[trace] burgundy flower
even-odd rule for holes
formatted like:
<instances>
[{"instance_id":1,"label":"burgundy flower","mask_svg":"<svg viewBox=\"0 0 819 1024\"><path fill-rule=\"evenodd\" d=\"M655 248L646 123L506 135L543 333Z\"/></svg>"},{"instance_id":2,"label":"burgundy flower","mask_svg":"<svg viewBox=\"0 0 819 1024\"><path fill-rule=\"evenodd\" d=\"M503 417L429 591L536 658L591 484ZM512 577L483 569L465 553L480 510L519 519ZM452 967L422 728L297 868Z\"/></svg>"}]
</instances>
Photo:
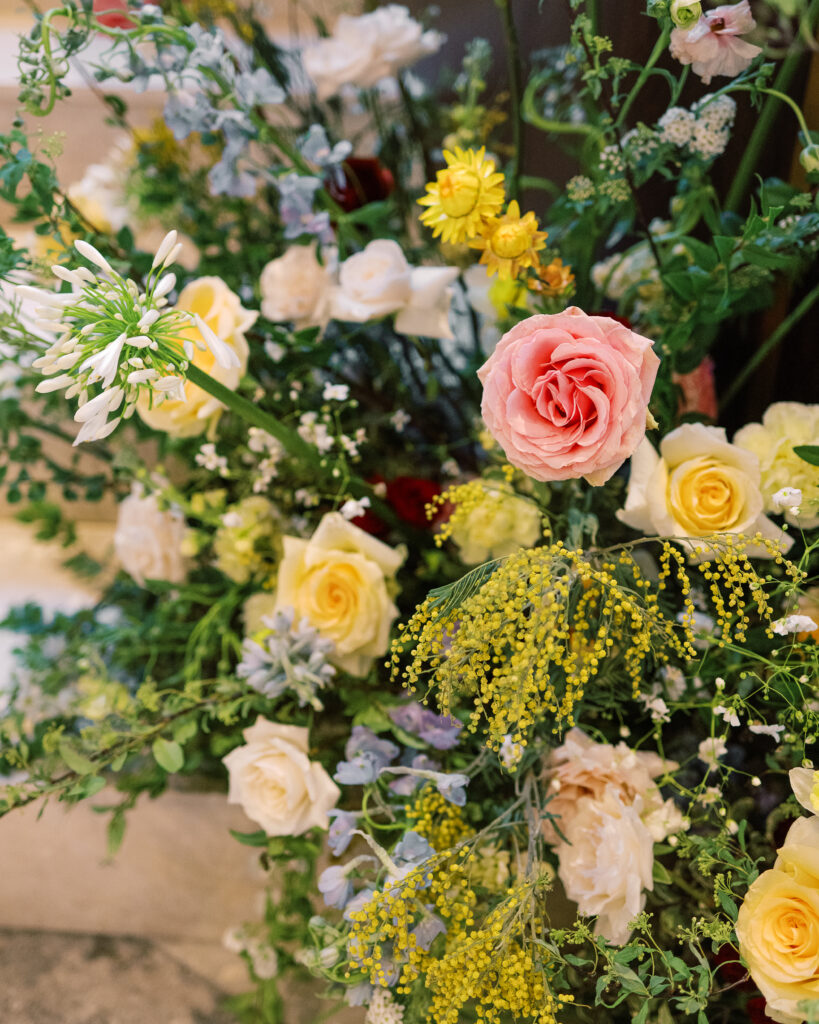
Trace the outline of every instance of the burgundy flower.
<instances>
[{"instance_id":1,"label":"burgundy flower","mask_svg":"<svg viewBox=\"0 0 819 1024\"><path fill-rule=\"evenodd\" d=\"M375 157L353 157L344 161L341 168L344 178L343 184L331 179L326 183L328 193L347 213L373 202L384 200L392 193L395 184L393 174Z\"/></svg>"},{"instance_id":2,"label":"burgundy flower","mask_svg":"<svg viewBox=\"0 0 819 1024\"><path fill-rule=\"evenodd\" d=\"M409 476L399 476L388 482L386 498L393 507L400 518L419 529L429 528L433 521L427 518L426 507L441 491L440 485L431 480Z\"/></svg>"}]
</instances>

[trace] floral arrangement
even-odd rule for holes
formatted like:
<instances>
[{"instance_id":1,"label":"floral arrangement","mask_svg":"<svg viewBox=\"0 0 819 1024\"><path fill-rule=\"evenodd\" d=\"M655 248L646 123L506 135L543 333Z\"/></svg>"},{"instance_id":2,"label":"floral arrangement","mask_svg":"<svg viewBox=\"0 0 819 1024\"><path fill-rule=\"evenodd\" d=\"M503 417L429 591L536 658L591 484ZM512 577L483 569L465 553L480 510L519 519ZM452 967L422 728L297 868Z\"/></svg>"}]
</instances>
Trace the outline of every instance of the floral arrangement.
<instances>
[{"instance_id":1,"label":"floral arrangement","mask_svg":"<svg viewBox=\"0 0 819 1024\"><path fill-rule=\"evenodd\" d=\"M312 975L330 998L365 1008L367 1024L779 1021L819 1021L819 645L819 406L780 400L729 436L719 416L817 301L819 143L791 86L819 19L818 3L655 1L621 16L652 19L656 45L642 63L616 56L592 3L571 0L571 37L558 49L522 55L512 0L498 0L508 61L505 93L493 99L490 43L472 40L457 72L436 85L412 66L442 49L444 33L394 3L340 17L285 45L268 35L261 10L232 0L70 0L37 16L19 52L21 118L1 138L0 196L14 207L15 230L0 237L3 298L0 385L3 489L44 540L72 542L71 500L118 498L117 563L95 608L49 619L29 605L5 621L28 635L1 721L4 812L47 797L75 803L108 789L109 851L116 852L137 799L160 794L175 774L218 779L252 824L235 839L256 849L272 881L264 919L238 926L227 941L247 962L254 990L232 1003L240 1021L281 1021L283 977ZM54 171L62 140L39 133L36 121L69 94L66 75L82 61L123 141L79 182L62 184ZM802 288L769 337L718 388L713 371L724 337L791 287ZM801 152L801 181L754 177L775 116ZM575 165L567 183L533 174L524 149L533 132ZM163 90L164 115L155 125L132 125L122 85ZM748 144L731 135L739 106L757 111ZM78 572L105 573L100 552L71 559ZM660 116L636 118L648 90L663 95ZM734 160L726 196L714 171ZM661 196L665 218L645 212Z\"/></svg>"}]
</instances>

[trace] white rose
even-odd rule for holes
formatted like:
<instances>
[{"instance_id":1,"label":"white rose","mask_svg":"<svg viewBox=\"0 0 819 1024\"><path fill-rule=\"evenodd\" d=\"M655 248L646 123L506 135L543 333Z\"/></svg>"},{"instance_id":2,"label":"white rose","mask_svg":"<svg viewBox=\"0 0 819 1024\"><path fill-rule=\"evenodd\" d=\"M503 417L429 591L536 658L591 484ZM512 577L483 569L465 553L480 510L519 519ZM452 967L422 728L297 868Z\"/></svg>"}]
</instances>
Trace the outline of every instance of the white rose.
<instances>
[{"instance_id":1,"label":"white rose","mask_svg":"<svg viewBox=\"0 0 819 1024\"><path fill-rule=\"evenodd\" d=\"M240 804L247 816L260 825L269 836L300 835L314 827L328 828L328 811L334 807L341 793L322 766L308 759L308 729L275 723L259 717L254 725L243 731L245 745L235 749L222 759L229 772L228 802Z\"/></svg>"},{"instance_id":2,"label":"white rose","mask_svg":"<svg viewBox=\"0 0 819 1024\"><path fill-rule=\"evenodd\" d=\"M336 263L336 251L329 248L323 253L324 262L320 263L316 254L316 244L307 245L295 245L288 248L284 255L267 263L260 276L261 304L262 314L271 321L291 321L298 327L323 326L329 318L329 306L330 290Z\"/></svg>"},{"instance_id":3,"label":"white rose","mask_svg":"<svg viewBox=\"0 0 819 1024\"><path fill-rule=\"evenodd\" d=\"M459 273L457 268L443 267L416 267L410 271L410 295L407 305L398 312L395 321L395 330L399 333L445 340L454 338L449 321L449 313L452 294L452 285Z\"/></svg>"},{"instance_id":4,"label":"white rose","mask_svg":"<svg viewBox=\"0 0 819 1024\"><path fill-rule=\"evenodd\" d=\"M131 494L118 506L118 517L114 540L115 552L123 568L139 585L144 585L146 579L163 580L172 583L181 583L187 573L182 551L182 542L187 530L183 514L179 509L161 509L156 494L144 495L141 486L134 484Z\"/></svg>"},{"instance_id":5,"label":"white rose","mask_svg":"<svg viewBox=\"0 0 819 1024\"><path fill-rule=\"evenodd\" d=\"M758 461L751 453L728 442L724 429L697 424L684 424L671 432L661 441L659 456L648 440L641 442L631 459L631 473L625 507L616 513L621 521L644 533L676 538L697 538L723 533L742 533L750 536L758 531L787 550L793 542L764 515ZM770 556L770 552L759 545L752 553L761 557Z\"/></svg>"},{"instance_id":6,"label":"white rose","mask_svg":"<svg viewBox=\"0 0 819 1024\"><path fill-rule=\"evenodd\" d=\"M192 363L231 390L235 390L246 370L249 352L245 334L258 317L258 313L242 307L239 297L219 277L203 277L190 282L179 295L176 308L198 314L211 330L237 354L239 366L226 368L217 362L210 348L195 348ZM170 399L151 406L151 396L144 391L137 404L137 410L146 425L178 437L194 436L205 431L212 419L220 414L223 408L221 403L196 385L187 382L183 385L187 400ZM201 340L198 329L192 325L179 332L194 341Z\"/></svg>"},{"instance_id":7,"label":"white rose","mask_svg":"<svg viewBox=\"0 0 819 1024\"><path fill-rule=\"evenodd\" d=\"M343 321L364 322L393 313L402 308L409 302L411 295L411 270L398 243L392 240L376 240L369 243L363 251L350 257L341 264L339 275L339 285L332 295L332 317Z\"/></svg>"},{"instance_id":8,"label":"white rose","mask_svg":"<svg viewBox=\"0 0 819 1024\"><path fill-rule=\"evenodd\" d=\"M302 53L302 65L315 84L318 100L324 100L334 95L345 85L354 85L360 88L368 88L390 73L389 66L379 61L377 51L378 27L370 18L341 15L338 19L332 36L318 41L305 48Z\"/></svg>"},{"instance_id":9,"label":"white rose","mask_svg":"<svg viewBox=\"0 0 819 1024\"><path fill-rule=\"evenodd\" d=\"M438 51L446 38L441 33L434 31L424 31L420 23L411 17L407 7L396 4L387 4L362 17L359 21L370 20L377 29L376 50L379 60L389 68L389 73L394 74L423 57Z\"/></svg>"},{"instance_id":10,"label":"white rose","mask_svg":"<svg viewBox=\"0 0 819 1024\"><path fill-rule=\"evenodd\" d=\"M362 676L367 673L374 658L384 655L388 650L390 626L398 614L387 587L404 559L404 553L393 549L347 521L339 513L330 513L324 516L312 538L306 541L295 537L284 537L284 556L279 568L276 590L276 608L294 608L297 619L306 617L321 635L333 641L336 651L331 660L350 674Z\"/></svg>"},{"instance_id":11,"label":"white rose","mask_svg":"<svg viewBox=\"0 0 819 1024\"><path fill-rule=\"evenodd\" d=\"M629 939L629 924L643 909L645 901L644 891L653 889L653 839L640 817L642 800L638 797L633 804L624 804L610 787L601 798L582 797L564 833L568 842L560 842L557 847L559 861L558 874L569 898L577 903L580 915L598 915L595 933L618 945L624 945Z\"/></svg>"},{"instance_id":12,"label":"white rose","mask_svg":"<svg viewBox=\"0 0 819 1024\"><path fill-rule=\"evenodd\" d=\"M340 91L346 85L368 88L421 58L438 51L446 38L436 31L424 32L422 26L410 16L409 9L402 5L390 4L358 17L343 15L338 18L332 35L306 47L302 53L302 65L314 82L319 100L326 99Z\"/></svg>"}]
</instances>

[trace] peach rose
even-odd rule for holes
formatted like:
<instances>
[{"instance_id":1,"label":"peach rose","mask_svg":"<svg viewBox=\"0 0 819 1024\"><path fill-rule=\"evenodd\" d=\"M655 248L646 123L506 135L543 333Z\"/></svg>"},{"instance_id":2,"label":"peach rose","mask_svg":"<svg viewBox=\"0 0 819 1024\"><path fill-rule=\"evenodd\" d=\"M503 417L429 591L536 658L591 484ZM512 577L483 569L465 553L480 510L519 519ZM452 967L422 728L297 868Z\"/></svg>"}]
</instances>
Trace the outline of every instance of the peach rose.
<instances>
[{"instance_id":1,"label":"peach rose","mask_svg":"<svg viewBox=\"0 0 819 1024\"><path fill-rule=\"evenodd\" d=\"M488 427L511 463L539 481L583 478L595 486L605 483L633 452L645 435L647 407L659 364L650 339L640 336L609 317L588 315L575 306L557 314L535 315L520 322L501 339L492 355L477 373L483 385L482 415Z\"/></svg>"},{"instance_id":2,"label":"peach rose","mask_svg":"<svg viewBox=\"0 0 819 1024\"><path fill-rule=\"evenodd\" d=\"M752 884L739 911L736 928L740 951L753 979L765 997L767 1015L784 1024L798 1024L806 1019L806 1014L798 1009L801 1002L819 999L819 817L797 819L791 827L773 869L763 872Z\"/></svg>"}]
</instances>

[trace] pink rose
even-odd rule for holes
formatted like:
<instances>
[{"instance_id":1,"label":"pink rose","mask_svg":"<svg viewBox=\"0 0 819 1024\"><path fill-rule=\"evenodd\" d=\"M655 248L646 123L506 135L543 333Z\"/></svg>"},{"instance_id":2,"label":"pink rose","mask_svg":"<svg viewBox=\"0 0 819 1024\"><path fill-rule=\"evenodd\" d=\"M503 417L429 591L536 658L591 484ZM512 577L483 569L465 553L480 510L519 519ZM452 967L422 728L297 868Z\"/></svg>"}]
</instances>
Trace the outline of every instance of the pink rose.
<instances>
[{"instance_id":1,"label":"pink rose","mask_svg":"<svg viewBox=\"0 0 819 1024\"><path fill-rule=\"evenodd\" d=\"M492 355L477 373L483 385L482 414L487 427L506 453L508 461L536 479L544 481L583 477L592 485L604 484L633 452L645 435L647 408L660 360L652 350L653 342L606 316L588 315L575 306L558 314L536 315L520 322L501 339Z\"/></svg>"},{"instance_id":2,"label":"pink rose","mask_svg":"<svg viewBox=\"0 0 819 1024\"><path fill-rule=\"evenodd\" d=\"M685 65L691 64L695 73L707 84L716 76L734 77L747 68L751 61L761 52L760 48L738 37L752 30L755 26L748 0L742 0L738 3L719 6L702 15L694 27L688 30L676 28L671 32L670 49L672 56Z\"/></svg>"}]
</instances>

